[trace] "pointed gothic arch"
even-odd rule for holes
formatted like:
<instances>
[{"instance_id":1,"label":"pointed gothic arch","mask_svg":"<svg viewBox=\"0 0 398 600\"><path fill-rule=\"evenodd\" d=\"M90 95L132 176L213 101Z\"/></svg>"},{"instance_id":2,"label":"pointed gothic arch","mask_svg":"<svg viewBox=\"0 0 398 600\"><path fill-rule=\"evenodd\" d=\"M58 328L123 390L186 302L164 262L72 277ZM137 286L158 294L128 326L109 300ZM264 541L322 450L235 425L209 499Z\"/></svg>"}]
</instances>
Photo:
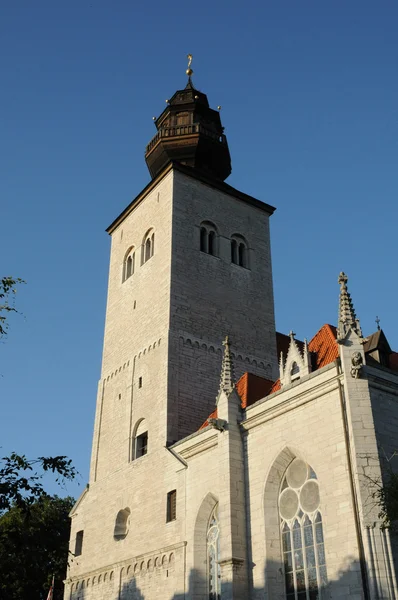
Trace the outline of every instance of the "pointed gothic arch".
<instances>
[{"instance_id":1,"label":"pointed gothic arch","mask_svg":"<svg viewBox=\"0 0 398 600\"><path fill-rule=\"evenodd\" d=\"M208 565L207 538L208 530L210 521L218 504L218 499L209 491L202 501L196 517L194 532L194 550L193 593L193 600L202 600L209 597L208 593Z\"/></svg>"},{"instance_id":2,"label":"pointed gothic arch","mask_svg":"<svg viewBox=\"0 0 398 600\"><path fill-rule=\"evenodd\" d=\"M310 464L301 453L291 448L285 447L276 457L267 475L264 489L263 508L265 527L265 545L266 563L265 568L267 592L270 598L295 600L303 598L327 598L322 591L327 582L319 488L316 475ZM314 565L310 564L308 556L310 552L316 557ZM300 574L303 588L299 594L298 575ZM302 556L303 564L296 564L297 556ZM312 541L312 547L306 542L310 537ZM294 481L296 469L300 474ZM310 488L316 486L315 496ZM312 537L307 534L311 529Z\"/></svg>"}]
</instances>

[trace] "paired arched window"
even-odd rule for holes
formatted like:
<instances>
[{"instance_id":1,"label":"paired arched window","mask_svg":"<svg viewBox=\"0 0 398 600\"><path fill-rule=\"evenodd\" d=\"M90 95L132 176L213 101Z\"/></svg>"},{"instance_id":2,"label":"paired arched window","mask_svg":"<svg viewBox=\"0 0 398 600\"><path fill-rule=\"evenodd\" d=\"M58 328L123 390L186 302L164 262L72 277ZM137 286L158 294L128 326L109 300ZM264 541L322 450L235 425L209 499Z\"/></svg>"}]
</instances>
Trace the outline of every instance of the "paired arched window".
<instances>
[{"instance_id":1,"label":"paired arched window","mask_svg":"<svg viewBox=\"0 0 398 600\"><path fill-rule=\"evenodd\" d=\"M153 256L154 252L154 241L155 237L153 229L150 229L144 237L142 245L141 264L145 263Z\"/></svg>"},{"instance_id":2,"label":"paired arched window","mask_svg":"<svg viewBox=\"0 0 398 600\"><path fill-rule=\"evenodd\" d=\"M127 507L118 512L115 522L114 533L114 539L119 540L124 539L127 535L129 529L130 519L130 509Z\"/></svg>"},{"instance_id":3,"label":"paired arched window","mask_svg":"<svg viewBox=\"0 0 398 600\"><path fill-rule=\"evenodd\" d=\"M243 237L239 235L234 235L231 239L231 262L242 267L248 268L248 249L247 244Z\"/></svg>"},{"instance_id":4,"label":"paired arched window","mask_svg":"<svg viewBox=\"0 0 398 600\"><path fill-rule=\"evenodd\" d=\"M135 267L135 248L131 246L127 252L124 259L123 266L123 282L133 275Z\"/></svg>"},{"instance_id":5,"label":"paired arched window","mask_svg":"<svg viewBox=\"0 0 398 600\"><path fill-rule=\"evenodd\" d=\"M200 230L200 250L205 253L215 256L219 255L218 254L218 234L217 229L213 223L206 221L201 223Z\"/></svg>"},{"instance_id":6,"label":"paired arched window","mask_svg":"<svg viewBox=\"0 0 398 600\"><path fill-rule=\"evenodd\" d=\"M148 431L146 421L142 418L136 425L134 431L132 449L132 458L133 460L141 457L147 454L148 450Z\"/></svg>"},{"instance_id":7,"label":"paired arched window","mask_svg":"<svg viewBox=\"0 0 398 600\"><path fill-rule=\"evenodd\" d=\"M288 467L282 482L279 498L280 531L281 535L285 580L285 600L322 600L327 581L327 577L321 512L319 487L316 475L306 462L296 457Z\"/></svg>"},{"instance_id":8,"label":"paired arched window","mask_svg":"<svg viewBox=\"0 0 398 600\"><path fill-rule=\"evenodd\" d=\"M210 517L207 530L207 562L208 584L208 594L209 600L221 600L221 579L220 556L220 532L218 514L218 503L214 508Z\"/></svg>"}]
</instances>

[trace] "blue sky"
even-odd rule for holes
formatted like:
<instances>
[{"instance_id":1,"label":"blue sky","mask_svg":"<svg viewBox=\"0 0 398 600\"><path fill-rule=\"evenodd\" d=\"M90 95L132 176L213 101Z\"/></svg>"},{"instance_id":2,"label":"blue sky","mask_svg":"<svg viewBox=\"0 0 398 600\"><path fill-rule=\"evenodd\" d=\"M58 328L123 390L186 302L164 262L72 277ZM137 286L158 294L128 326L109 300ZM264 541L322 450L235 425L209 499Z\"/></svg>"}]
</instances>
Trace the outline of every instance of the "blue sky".
<instances>
[{"instance_id":1,"label":"blue sky","mask_svg":"<svg viewBox=\"0 0 398 600\"><path fill-rule=\"evenodd\" d=\"M0 424L2 454L14 449L30 456L67 454L81 473L82 486L87 481L97 382L99 378L110 242L104 230L150 179L144 160L144 148L155 132L152 117L160 114L172 93L185 85L186 53L193 53L194 85L207 94L212 107L219 105L233 160L230 184L277 207L271 223L277 329L286 332L293 328L299 337L311 337L324 322L336 323L339 270L349 273L349 287L365 333L373 332L377 314L392 346L398 349L397 303L398 151L398 6L397 2L288 0L256 2L165 2L139 3L132 0L17 0L0 5L0 185L2 233L0 237L1 275L13 274L28 281L18 292L17 303L24 316L12 318L9 339L0 345L2 418ZM67 491L77 496L81 491L75 483Z\"/></svg>"}]
</instances>

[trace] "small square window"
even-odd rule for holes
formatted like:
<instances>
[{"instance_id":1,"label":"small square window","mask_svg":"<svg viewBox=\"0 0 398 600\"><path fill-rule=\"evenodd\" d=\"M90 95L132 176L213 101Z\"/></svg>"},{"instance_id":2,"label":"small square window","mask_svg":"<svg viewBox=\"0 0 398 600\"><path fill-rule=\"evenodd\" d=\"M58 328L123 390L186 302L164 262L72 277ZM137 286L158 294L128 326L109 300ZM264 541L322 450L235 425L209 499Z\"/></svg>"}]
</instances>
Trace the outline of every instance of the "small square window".
<instances>
[{"instance_id":1,"label":"small square window","mask_svg":"<svg viewBox=\"0 0 398 600\"><path fill-rule=\"evenodd\" d=\"M167 493L167 522L170 522L176 520L176 490L173 490Z\"/></svg>"},{"instance_id":2,"label":"small square window","mask_svg":"<svg viewBox=\"0 0 398 600\"><path fill-rule=\"evenodd\" d=\"M75 550L75 556L79 556L82 554L83 538L84 531L82 530L81 530L76 533Z\"/></svg>"},{"instance_id":3,"label":"small square window","mask_svg":"<svg viewBox=\"0 0 398 600\"><path fill-rule=\"evenodd\" d=\"M138 458L147 454L148 442L148 432L144 432L136 438L136 445L135 458Z\"/></svg>"},{"instance_id":4,"label":"small square window","mask_svg":"<svg viewBox=\"0 0 398 600\"><path fill-rule=\"evenodd\" d=\"M142 388L142 377L139 377L138 383L138 387L141 388Z\"/></svg>"}]
</instances>

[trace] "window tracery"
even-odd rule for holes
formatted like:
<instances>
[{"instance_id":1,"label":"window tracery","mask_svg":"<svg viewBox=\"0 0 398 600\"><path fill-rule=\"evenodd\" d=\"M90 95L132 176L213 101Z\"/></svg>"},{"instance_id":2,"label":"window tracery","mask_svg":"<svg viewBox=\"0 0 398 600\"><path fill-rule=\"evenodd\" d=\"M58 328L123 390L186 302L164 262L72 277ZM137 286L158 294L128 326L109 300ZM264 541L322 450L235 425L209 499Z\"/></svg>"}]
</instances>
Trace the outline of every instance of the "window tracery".
<instances>
[{"instance_id":1,"label":"window tracery","mask_svg":"<svg viewBox=\"0 0 398 600\"><path fill-rule=\"evenodd\" d=\"M207 555L208 577L208 593L209 600L221 600L221 579L220 556L220 532L218 514L218 504L214 508L209 520L207 531Z\"/></svg>"},{"instance_id":2,"label":"window tracery","mask_svg":"<svg viewBox=\"0 0 398 600\"><path fill-rule=\"evenodd\" d=\"M321 600L325 598L325 588L327 584L327 577L320 501L319 486L315 472L301 459L295 458L289 466L283 479L279 499L279 511L285 579L286 600Z\"/></svg>"}]
</instances>

